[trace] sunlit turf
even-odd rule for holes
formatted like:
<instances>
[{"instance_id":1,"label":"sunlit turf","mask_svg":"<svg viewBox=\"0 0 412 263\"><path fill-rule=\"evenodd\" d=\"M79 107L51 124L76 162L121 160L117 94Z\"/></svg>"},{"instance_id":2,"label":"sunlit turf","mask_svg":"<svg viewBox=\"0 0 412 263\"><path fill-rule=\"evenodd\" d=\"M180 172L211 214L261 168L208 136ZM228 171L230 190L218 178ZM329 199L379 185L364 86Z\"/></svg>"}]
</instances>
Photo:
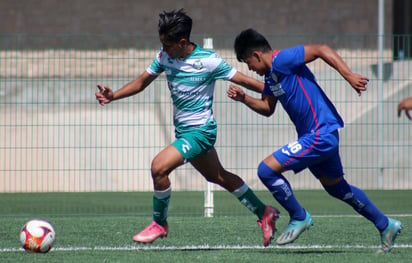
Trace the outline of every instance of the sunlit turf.
<instances>
[{"instance_id":1,"label":"sunlit turf","mask_svg":"<svg viewBox=\"0 0 412 263\"><path fill-rule=\"evenodd\" d=\"M168 220L170 228L168 237L147 245L136 244L132 240L132 236L150 222L151 193L105 193L69 194L65 193L47 194L0 194L0 262L409 262L412 257L412 235L408 232L412 222L411 210L407 199L411 192L367 192L383 211L402 221L404 228L393 251L386 255L374 256L380 242L378 232L371 223L340 203L317 191L300 191L296 193L314 217L314 226L306 232L292 245L283 247L273 245L263 249L261 231L256 223L257 218L249 213L229 194L217 193L215 201L222 200L217 207L215 218L203 218L202 213L202 201L196 201L198 194L189 192L175 195ZM46 254L27 253L20 249L18 234L24 222L33 217L42 217L53 222L57 235L57 240L53 250ZM288 216L281 210L281 217L277 223L278 232L284 228L288 222ZM262 192L262 199L276 205L266 194ZM146 204L132 201L140 200Z\"/></svg>"}]
</instances>

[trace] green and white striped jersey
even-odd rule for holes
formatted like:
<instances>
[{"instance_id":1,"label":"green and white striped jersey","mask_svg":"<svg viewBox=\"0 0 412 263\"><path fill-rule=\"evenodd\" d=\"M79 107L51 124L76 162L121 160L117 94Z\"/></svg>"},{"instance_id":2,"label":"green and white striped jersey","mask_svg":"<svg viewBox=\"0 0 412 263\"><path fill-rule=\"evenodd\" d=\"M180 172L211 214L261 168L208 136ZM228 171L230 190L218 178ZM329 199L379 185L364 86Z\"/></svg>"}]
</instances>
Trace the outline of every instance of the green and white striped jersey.
<instances>
[{"instance_id":1,"label":"green and white striped jersey","mask_svg":"<svg viewBox=\"0 0 412 263\"><path fill-rule=\"evenodd\" d=\"M177 131L182 131L191 126L198 126L206 123L214 118L212 108L214 88L217 79L229 80L238 72L228 64L219 56L213 51L203 49L197 45L192 53L187 57L183 59L174 59L169 57L167 53L161 50L147 69L147 72L152 75L158 75L165 71L169 88L173 102L174 124Z\"/></svg>"}]
</instances>

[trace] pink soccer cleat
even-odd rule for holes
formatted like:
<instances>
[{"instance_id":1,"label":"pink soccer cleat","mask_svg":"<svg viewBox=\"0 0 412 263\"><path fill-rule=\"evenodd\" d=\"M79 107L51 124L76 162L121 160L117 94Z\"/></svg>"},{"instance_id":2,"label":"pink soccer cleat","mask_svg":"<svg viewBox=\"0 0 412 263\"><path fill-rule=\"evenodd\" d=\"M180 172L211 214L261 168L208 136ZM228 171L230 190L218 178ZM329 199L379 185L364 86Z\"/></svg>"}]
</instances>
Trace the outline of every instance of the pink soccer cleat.
<instances>
[{"instance_id":1,"label":"pink soccer cleat","mask_svg":"<svg viewBox=\"0 0 412 263\"><path fill-rule=\"evenodd\" d=\"M261 227L263 235L264 242L264 246L266 247L270 244L272 239L273 239L276 229L275 225L276 221L279 217L280 212L275 208L270 206L266 206L265 209L264 215L261 219L257 221L258 225Z\"/></svg>"},{"instance_id":2,"label":"pink soccer cleat","mask_svg":"<svg viewBox=\"0 0 412 263\"><path fill-rule=\"evenodd\" d=\"M146 228L139 233L133 236L133 240L136 242L141 243L151 243L157 239L160 238L167 237L168 231L168 223L164 226L159 225L159 224L154 221L152 221Z\"/></svg>"}]
</instances>

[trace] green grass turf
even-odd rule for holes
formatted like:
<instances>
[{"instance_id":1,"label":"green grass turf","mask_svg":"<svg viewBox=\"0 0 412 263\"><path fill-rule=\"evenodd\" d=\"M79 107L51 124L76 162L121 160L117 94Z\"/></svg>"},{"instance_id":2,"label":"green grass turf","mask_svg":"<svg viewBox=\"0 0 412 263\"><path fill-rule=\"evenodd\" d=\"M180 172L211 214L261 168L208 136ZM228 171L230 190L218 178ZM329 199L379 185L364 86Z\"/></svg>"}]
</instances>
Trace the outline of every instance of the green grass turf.
<instances>
[{"instance_id":1,"label":"green grass turf","mask_svg":"<svg viewBox=\"0 0 412 263\"><path fill-rule=\"evenodd\" d=\"M136 244L131 240L132 235L147 225L151 219L151 193L59 193L37 194L0 194L0 262L321 262L411 262L412 254L412 237L408 230L412 222L410 199L412 191L367 191L369 197L385 212L402 221L404 228L397 241L397 246L390 254L377 257L374 253L379 243L379 234L371 223L360 217L351 209L330 197L321 191L297 191L296 194L304 205L314 215L314 226L290 246L285 247L273 246L263 249L261 233L256 223L256 217L248 213L231 195L224 192L215 192L216 214L214 218L202 218L203 193L190 192L174 193L169 216L170 231L168 237L147 245ZM21 251L18 235L21 227L27 220L34 217L42 217L51 221L56 228L57 240L53 250L46 254L35 254ZM277 224L278 229L283 229L288 222L288 217L283 210ZM264 201L277 205L266 192L257 193Z\"/></svg>"},{"instance_id":2,"label":"green grass turf","mask_svg":"<svg viewBox=\"0 0 412 263\"><path fill-rule=\"evenodd\" d=\"M151 216L153 192L103 192L85 193L0 193L0 216L18 216L59 215L102 214L147 216ZM353 209L338 200L331 197L323 190L301 190L294 192L302 205L315 215L348 214L354 214ZM408 202L412 196L412 190L368 190L366 192L371 200L385 213L396 214L412 213L412 202ZM178 215L203 216L204 192L182 192L173 191L168 215ZM231 194L225 191L214 191L215 216L244 215L250 215L249 211L242 206ZM273 198L268 191L260 191L255 193L267 204L279 206Z\"/></svg>"}]
</instances>

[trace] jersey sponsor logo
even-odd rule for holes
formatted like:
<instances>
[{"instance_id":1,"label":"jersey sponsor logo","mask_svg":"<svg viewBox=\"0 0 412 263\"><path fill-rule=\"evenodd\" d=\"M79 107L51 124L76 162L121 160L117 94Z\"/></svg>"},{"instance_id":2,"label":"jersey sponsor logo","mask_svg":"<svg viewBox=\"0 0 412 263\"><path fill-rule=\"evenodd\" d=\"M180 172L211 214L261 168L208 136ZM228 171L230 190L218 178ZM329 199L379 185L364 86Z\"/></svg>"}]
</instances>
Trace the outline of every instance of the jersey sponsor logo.
<instances>
[{"instance_id":1,"label":"jersey sponsor logo","mask_svg":"<svg viewBox=\"0 0 412 263\"><path fill-rule=\"evenodd\" d=\"M189 96L199 96L200 94L200 92L198 91L184 91L176 89L175 88L175 93L180 95Z\"/></svg>"},{"instance_id":2,"label":"jersey sponsor logo","mask_svg":"<svg viewBox=\"0 0 412 263\"><path fill-rule=\"evenodd\" d=\"M169 83L169 88L172 93L177 95L186 96L200 96L201 94L201 92L200 91L182 90L175 86Z\"/></svg>"},{"instance_id":3,"label":"jersey sponsor logo","mask_svg":"<svg viewBox=\"0 0 412 263\"><path fill-rule=\"evenodd\" d=\"M170 82L168 82L168 86L171 93L176 95L185 96L200 96L202 92L197 90L195 91L190 90L190 88L183 89L177 85L174 85Z\"/></svg>"},{"instance_id":4,"label":"jersey sponsor logo","mask_svg":"<svg viewBox=\"0 0 412 263\"><path fill-rule=\"evenodd\" d=\"M272 92L274 95L274 96L278 97L284 94L285 94L285 92L282 87L281 83L278 83L274 85L270 85L269 87Z\"/></svg>"},{"instance_id":5,"label":"jersey sponsor logo","mask_svg":"<svg viewBox=\"0 0 412 263\"><path fill-rule=\"evenodd\" d=\"M190 77L190 81L197 82L203 82L207 80L205 77Z\"/></svg>"}]
</instances>

